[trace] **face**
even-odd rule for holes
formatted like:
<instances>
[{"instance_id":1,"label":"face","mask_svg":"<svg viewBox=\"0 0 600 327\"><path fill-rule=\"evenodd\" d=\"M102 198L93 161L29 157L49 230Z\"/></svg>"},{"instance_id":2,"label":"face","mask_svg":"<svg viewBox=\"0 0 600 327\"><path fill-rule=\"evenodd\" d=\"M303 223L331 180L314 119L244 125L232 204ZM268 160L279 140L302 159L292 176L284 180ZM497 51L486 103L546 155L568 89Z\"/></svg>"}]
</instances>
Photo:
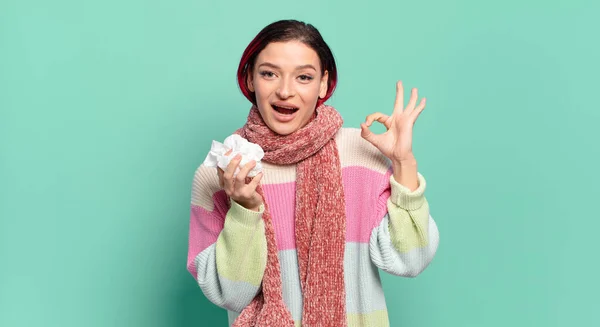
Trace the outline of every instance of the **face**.
<instances>
[{"instance_id":1,"label":"face","mask_svg":"<svg viewBox=\"0 0 600 327\"><path fill-rule=\"evenodd\" d=\"M253 70L249 75L248 84L249 90L255 93L258 109L263 119L269 128L280 135L288 135L305 126L313 116L318 99L324 97L327 92L327 84L328 72L321 74L320 60L316 52L311 48L303 43L295 41L271 43L261 51L257 57Z\"/></svg>"}]
</instances>

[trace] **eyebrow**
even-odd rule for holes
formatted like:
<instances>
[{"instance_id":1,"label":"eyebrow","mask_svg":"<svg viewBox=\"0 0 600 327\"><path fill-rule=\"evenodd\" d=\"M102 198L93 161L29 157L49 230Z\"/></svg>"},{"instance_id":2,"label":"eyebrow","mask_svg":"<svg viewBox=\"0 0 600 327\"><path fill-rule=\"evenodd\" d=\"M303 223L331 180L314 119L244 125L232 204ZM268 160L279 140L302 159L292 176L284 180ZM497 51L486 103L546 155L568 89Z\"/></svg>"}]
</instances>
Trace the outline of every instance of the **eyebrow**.
<instances>
[{"instance_id":1,"label":"eyebrow","mask_svg":"<svg viewBox=\"0 0 600 327\"><path fill-rule=\"evenodd\" d=\"M307 65L301 65L296 67L296 70L299 70L307 68L313 69L313 70L317 71L317 70L314 66L310 64L305 64ZM280 67L274 64L268 62L262 63L257 67L266 66L276 69L280 69Z\"/></svg>"}]
</instances>

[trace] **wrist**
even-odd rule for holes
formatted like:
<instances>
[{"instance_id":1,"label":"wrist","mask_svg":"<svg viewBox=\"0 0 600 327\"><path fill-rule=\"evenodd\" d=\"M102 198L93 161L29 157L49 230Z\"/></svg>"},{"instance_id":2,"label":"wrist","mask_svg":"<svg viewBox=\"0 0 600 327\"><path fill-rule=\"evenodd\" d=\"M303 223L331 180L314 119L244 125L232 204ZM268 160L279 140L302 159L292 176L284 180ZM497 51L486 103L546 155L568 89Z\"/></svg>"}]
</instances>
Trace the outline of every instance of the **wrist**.
<instances>
[{"instance_id":1,"label":"wrist","mask_svg":"<svg viewBox=\"0 0 600 327\"><path fill-rule=\"evenodd\" d=\"M405 167L409 167L416 166L417 162L415 157L412 153L408 155L401 158L394 158L392 161L393 166L399 168L404 166Z\"/></svg>"},{"instance_id":2,"label":"wrist","mask_svg":"<svg viewBox=\"0 0 600 327\"><path fill-rule=\"evenodd\" d=\"M416 160L415 162L407 163L393 163L392 166L394 173L397 173L402 174L403 172L407 172L416 171L417 169L417 165Z\"/></svg>"},{"instance_id":3,"label":"wrist","mask_svg":"<svg viewBox=\"0 0 600 327\"><path fill-rule=\"evenodd\" d=\"M418 171L416 159L408 159L401 161L396 161L392 163L393 175L394 180L400 184L406 187L412 191L418 188L419 185L418 180Z\"/></svg>"},{"instance_id":4,"label":"wrist","mask_svg":"<svg viewBox=\"0 0 600 327\"><path fill-rule=\"evenodd\" d=\"M261 209L262 203L257 204L255 203L249 203L249 204L242 202L238 202L241 206L248 210L259 212L261 211Z\"/></svg>"}]
</instances>

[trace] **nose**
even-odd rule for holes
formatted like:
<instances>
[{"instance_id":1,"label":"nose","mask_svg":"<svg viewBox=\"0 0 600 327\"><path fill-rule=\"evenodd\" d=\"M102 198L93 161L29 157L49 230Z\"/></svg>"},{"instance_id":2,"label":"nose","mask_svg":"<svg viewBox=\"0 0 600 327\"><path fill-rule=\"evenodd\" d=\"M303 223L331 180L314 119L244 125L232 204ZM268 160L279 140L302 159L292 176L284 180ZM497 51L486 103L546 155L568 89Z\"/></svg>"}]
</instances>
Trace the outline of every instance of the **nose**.
<instances>
[{"instance_id":1,"label":"nose","mask_svg":"<svg viewBox=\"0 0 600 327\"><path fill-rule=\"evenodd\" d=\"M288 79L281 79L281 80L278 87L276 92L277 96L283 99L286 99L295 95L295 92L293 82Z\"/></svg>"}]
</instances>

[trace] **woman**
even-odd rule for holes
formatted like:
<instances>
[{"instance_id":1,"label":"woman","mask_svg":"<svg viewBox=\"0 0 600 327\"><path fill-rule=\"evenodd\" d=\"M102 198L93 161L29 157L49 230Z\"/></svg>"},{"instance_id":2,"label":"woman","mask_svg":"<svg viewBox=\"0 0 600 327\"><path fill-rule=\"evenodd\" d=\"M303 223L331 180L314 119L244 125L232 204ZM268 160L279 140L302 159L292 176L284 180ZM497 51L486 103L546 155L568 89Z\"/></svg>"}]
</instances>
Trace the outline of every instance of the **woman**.
<instances>
[{"instance_id":1,"label":"woman","mask_svg":"<svg viewBox=\"0 0 600 327\"><path fill-rule=\"evenodd\" d=\"M324 104L334 91L337 80L336 65L330 49L314 26L293 20L282 20L266 26L245 49L238 70L238 82L242 92L252 104L246 124L235 133L261 146L264 151L263 172L252 178L247 176L257 163L252 162L240 167L240 158L236 156L224 170L200 165L193 179L188 261L187 266L208 299L228 311L230 326L389 326L387 310L377 267L396 276L414 277L426 268L436 253L439 236L424 195L425 181L419 171L411 148L413 123L425 106L425 98L417 104L417 90L413 89L408 105L403 109L403 85L398 82L395 107L392 114L372 113L359 128L343 128L341 115L332 107ZM368 129L374 121L383 123L388 130L378 136Z\"/></svg>"}]
</instances>

